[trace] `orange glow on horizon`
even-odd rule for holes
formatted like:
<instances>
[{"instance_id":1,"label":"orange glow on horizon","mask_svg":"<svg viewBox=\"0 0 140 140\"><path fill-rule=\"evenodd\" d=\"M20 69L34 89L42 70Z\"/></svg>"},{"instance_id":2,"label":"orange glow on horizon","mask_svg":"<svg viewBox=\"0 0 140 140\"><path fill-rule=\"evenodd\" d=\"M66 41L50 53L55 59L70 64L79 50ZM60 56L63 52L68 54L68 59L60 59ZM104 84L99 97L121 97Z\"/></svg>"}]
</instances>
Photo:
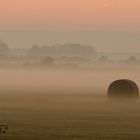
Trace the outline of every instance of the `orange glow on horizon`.
<instances>
[{"instance_id":1,"label":"orange glow on horizon","mask_svg":"<svg viewBox=\"0 0 140 140\"><path fill-rule=\"evenodd\" d=\"M35 28L42 29L49 29L53 28L60 29L58 28L65 29L73 29L80 28L78 29L86 28L84 29L101 28L99 27L106 28L128 28L137 29L140 25L140 0L72 0L68 1L64 0L1 0L0 3L0 14L1 20L0 25L0 29L31 29L29 28L37 29Z\"/></svg>"}]
</instances>

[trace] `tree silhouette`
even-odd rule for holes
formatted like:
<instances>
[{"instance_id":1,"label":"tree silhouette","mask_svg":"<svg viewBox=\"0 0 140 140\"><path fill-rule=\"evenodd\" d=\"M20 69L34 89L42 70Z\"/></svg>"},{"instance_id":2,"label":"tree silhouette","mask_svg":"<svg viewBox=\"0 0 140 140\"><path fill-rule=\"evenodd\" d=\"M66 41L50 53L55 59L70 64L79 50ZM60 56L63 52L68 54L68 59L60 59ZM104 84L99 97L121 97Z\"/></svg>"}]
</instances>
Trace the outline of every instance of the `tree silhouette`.
<instances>
[{"instance_id":1,"label":"tree silhouette","mask_svg":"<svg viewBox=\"0 0 140 140\"><path fill-rule=\"evenodd\" d=\"M0 53L5 53L9 50L8 46L4 41L0 40Z\"/></svg>"},{"instance_id":2,"label":"tree silhouette","mask_svg":"<svg viewBox=\"0 0 140 140\"><path fill-rule=\"evenodd\" d=\"M41 64L42 64L46 66L54 66L55 64L55 59L53 57L49 56L45 57L41 62Z\"/></svg>"},{"instance_id":3,"label":"tree silhouette","mask_svg":"<svg viewBox=\"0 0 140 140\"><path fill-rule=\"evenodd\" d=\"M138 62L135 56L130 56L126 62L129 64L136 64Z\"/></svg>"}]
</instances>

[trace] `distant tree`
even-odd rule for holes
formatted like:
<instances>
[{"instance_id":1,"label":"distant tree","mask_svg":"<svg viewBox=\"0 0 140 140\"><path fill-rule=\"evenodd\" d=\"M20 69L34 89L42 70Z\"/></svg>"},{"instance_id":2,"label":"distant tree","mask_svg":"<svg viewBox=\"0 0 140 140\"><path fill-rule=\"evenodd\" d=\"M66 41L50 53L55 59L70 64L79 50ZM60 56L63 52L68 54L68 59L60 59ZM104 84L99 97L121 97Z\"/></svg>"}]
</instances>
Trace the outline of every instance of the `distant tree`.
<instances>
[{"instance_id":1,"label":"distant tree","mask_svg":"<svg viewBox=\"0 0 140 140\"><path fill-rule=\"evenodd\" d=\"M39 45L35 44L31 46L33 47L30 49L36 50L40 48Z\"/></svg>"},{"instance_id":2,"label":"distant tree","mask_svg":"<svg viewBox=\"0 0 140 140\"><path fill-rule=\"evenodd\" d=\"M33 54L38 54L40 49L39 45L36 44L32 45L32 46L29 50L30 53Z\"/></svg>"},{"instance_id":3,"label":"distant tree","mask_svg":"<svg viewBox=\"0 0 140 140\"><path fill-rule=\"evenodd\" d=\"M87 45L83 45L74 43L67 43L60 45L56 48L58 48L57 51L62 57L63 55L70 56L87 56L85 57L89 56L87 57L91 56L94 56L96 53L95 49L91 46Z\"/></svg>"},{"instance_id":4,"label":"distant tree","mask_svg":"<svg viewBox=\"0 0 140 140\"><path fill-rule=\"evenodd\" d=\"M96 53L95 49L91 46L87 45L83 45L74 43L67 43L63 44L57 44L49 46L47 45L38 47L40 46L36 45L33 45L29 50L30 54L34 54L41 55L46 56L44 55L59 56L83 56L81 57L85 56L87 57L94 56Z\"/></svg>"},{"instance_id":5,"label":"distant tree","mask_svg":"<svg viewBox=\"0 0 140 140\"><path fill-rule=\"evenodd\" d=\"M49 66L54 66L55 64L55 59L53 57L49 56L48 56L44 58L41 62L42 65Z\"/></svg>"},{"instance_id":6,"label":"distant tree","mask_svg":"<svg viewBox=\"0 0 140 140\"><path fill-rule=\"evenodd\" d=\"M131 56L128 58L129 59L125 61L129 64L136 64L138 61L136 57L135 56Z\"/></svg>"},{"instance_id":7,"label":"distant tree","mask_svg":"<svg viewBox=\"0 0 140 140\"><path fill-rule=\"evenodd\" d=\"M0 53L2 53L2 54L7 52L9 50L8 46L4 41L0 40Z\"/></svg>"},{"instance_id":8,"label":"distant tree","mask_svg":"<svg viewBox=\"0 0 140 140\"><path fill-rule=\"evenodd\" d=\"M108 57L106 56L102 56L98 59L99 63L106 63L108 61Z\"/></svg>"}]
</instances>

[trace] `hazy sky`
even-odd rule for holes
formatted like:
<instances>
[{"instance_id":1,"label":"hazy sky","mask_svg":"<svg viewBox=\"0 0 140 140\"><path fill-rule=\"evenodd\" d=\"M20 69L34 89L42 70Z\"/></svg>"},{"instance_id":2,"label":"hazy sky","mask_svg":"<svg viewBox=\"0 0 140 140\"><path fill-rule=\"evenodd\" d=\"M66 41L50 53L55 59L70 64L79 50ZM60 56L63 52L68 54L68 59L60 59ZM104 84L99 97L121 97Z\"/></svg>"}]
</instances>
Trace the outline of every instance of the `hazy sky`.
<instances>
[{"instance_id":1,"label":"hazy sky","mask_svg":"<svg viewBox=\"0 0 140 140\"><path fill-rule=\"evenodd\" d=\"M67 30L76 29L92 29L102 27L102 28L121 29L125 28L126 29L138 29L139 26L140 28L140 0L0 0L0 15L1 19L0 26L1 29L54 29L63 29Z\"/></svg>"},{"instance_id":2,"label":"hazy sky","mask_svg":"<svg viewBox=\"0 0 140 140\"><path fill-rule=\"evenodd\" d=\"M10 46L21 47L19 44L23 43L22 46L28 46L32 43L43 43L41 44L50 43L66 42L73 41L83 43L89 43L95 45L99 50L108 51L125 51L127 48L127 51L134 51L134 47L136 52L139 51L140 41L140 0L0 0L0 18L1 16L0 25L0 38L5 40L12 44ZM39 34L41 35L34 35L39 33L33 33L25 32L30 30L35 31L44 31ZM4 33L1 31L11 31L11 33ZM17 36L21 42L14 40ZM46 30L45 34L47 38L45 41L45 37L42 36ZM15 31L25 31L23 33L21 32L15 33ZM28 38L25 37L28 36Z\"/></svg>"}]
</instances>

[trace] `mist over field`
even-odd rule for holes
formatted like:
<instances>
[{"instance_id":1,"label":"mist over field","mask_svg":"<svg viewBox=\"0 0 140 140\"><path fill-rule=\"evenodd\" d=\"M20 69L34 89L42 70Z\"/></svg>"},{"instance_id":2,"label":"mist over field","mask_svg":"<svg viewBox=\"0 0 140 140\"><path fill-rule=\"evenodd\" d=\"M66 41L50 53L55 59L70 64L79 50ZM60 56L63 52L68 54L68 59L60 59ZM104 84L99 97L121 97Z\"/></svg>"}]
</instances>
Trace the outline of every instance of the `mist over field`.
<instances>
[{"instance_id":1,"label":"mist over field","mask_svg":"<svg viewBox=\"0 0 140 140\"><path fill-rule=\"evenodd\" d=\"M140 0L48 0L0 0L0 92L0 140L140 140L140 101L139 97L140 81Z\"/></svg>"},{"instance_id":2,"label":"mist over field","mask_svg":"<svg viewBox=\"0 0 140 140\"><path fill-rule=\"evenodd\" d=\"M113 102L108 99L107 92L108 87L112 81L119 79L130 79L136 82L138 86L140 86L139 71L139 67L132 67L128 69L120 67L120 69L113 66L112 67L108 66L97 66L92 69L70 69L38 68L0 68L0 114L1 114L0 121L3 124L8 124L9 128L6 134L0 136L3 140L12 140L10 139L19 140L32 140L34 139L43 140L47 138L53 140L63 139L74 140L90 140L94 139L101 140L107 139L111 140L115 139L122 140L126 139L126 140L134 138L138 140L139 134L139 125L140 123L139 118L139 100L127 102Z\"/></svg>"},{"instance_id":3,"label":"mist over field","mask_svg":"<svg viewBox=\"0 0 140 140\"><path fill-rule=\"evenodd\" d=\"M139 109L140 102L139 98L135 100L118 101L114 101L108 98L108 88L113 81L120 79L129 79L135 82L139 89L140 85L139 73L140 69L140 60L139 53L115 53L99 52L93 45L76 43L62 43L50 45L46 44L47 45L34 44L28 48L12 48L5 41L1 40L0 43L0 116L0 124L8 125L8 130L3 134L2 128L0 137L4 140L42 140L46 139L55 140L94 140L123 140L134 139L138 140L139 136L139 128L140 124L139 117L140 116Z\"/></svg>"},{"instance_id":4,"label":"mist over field","mask_svg":"<svg viewBox=\"0 0 140 140\"><path fill-rule=\"evenodd\" d=\"M140 81L138 77L139 77L139 69L134 69L126 70L128 69L121 70L113 68L111 69L101 68L103 69L99 68L98 69L92 70L60 70L48 69L50 70L42 69L23 69L25 70L19 69L13 69L9 70L1 69L0 72L0 78L1 76L0 83L0 87L1 89L22 90L27 92L28 94L28 91L44 92L49 93L50 91L56 93L57 95L57 92L61 91L66 94L70 92L81 92L85 94L91 93L96 95L96 91L95 93L94 90L99 92L104 91L105 95L106 93L107 88L112 81L118 79L131 79L135 81L139 84Z\"/></svg>"}]
</instances>

